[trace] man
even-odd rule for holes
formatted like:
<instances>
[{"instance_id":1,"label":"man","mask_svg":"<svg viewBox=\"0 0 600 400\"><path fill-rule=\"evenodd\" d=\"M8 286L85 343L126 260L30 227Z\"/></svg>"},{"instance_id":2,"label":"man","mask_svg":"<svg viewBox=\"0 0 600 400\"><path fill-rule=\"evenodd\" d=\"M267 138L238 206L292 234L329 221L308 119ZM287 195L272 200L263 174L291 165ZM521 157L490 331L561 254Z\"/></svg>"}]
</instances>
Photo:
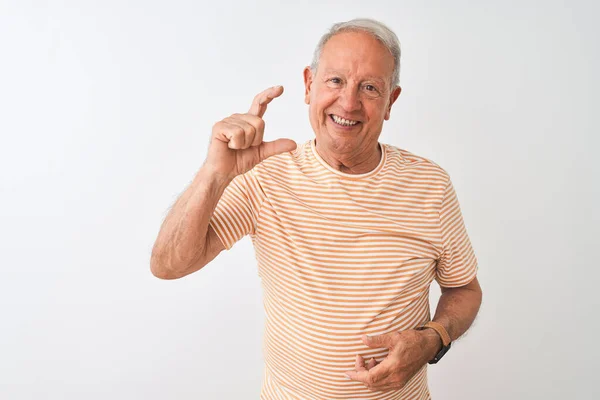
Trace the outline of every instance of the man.
<instances>
[{"instance_id":1,"label":"man","mask_svg":"<svg viewBox=\"0 0 600 400\"><path fill-rule=\"evenodd\" d=\"M265 337L265 365L261 399L430 399L426 374L428 362L436 362L473 322L481 302L481 290L477 280L477 262L462 219L459 204L448 174L435 163L399 148L378 142L384 121L389 119L392 105L399 96L400 48L395 34L379 22L362 19L334 25L318 44L312 66L304 69L305 99L316 138L298 146L288 138L263 143L264 123L262 119L268 103L283 93L282 86L270 88L256 96L248 114L235 114L215 124L206 161L187 190L180 197L164 221L152 252L151 271L162 279L180 278L201 268L248 233L254 244L263 289L266 314ZM443 290L433 321L429 322L429 286L435 278Z\"/></svg>"}]
</instances>

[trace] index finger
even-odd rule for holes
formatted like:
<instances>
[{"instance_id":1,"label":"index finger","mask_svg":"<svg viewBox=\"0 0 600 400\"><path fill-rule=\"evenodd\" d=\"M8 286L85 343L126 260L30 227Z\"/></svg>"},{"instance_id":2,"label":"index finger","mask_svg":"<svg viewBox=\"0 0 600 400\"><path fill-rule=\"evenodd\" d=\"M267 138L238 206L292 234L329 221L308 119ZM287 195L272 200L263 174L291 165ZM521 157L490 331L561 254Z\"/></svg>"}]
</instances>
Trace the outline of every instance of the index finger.
<instances>
[{"instance_id":1,"label":"index finger","mask_svg":"<svg viewBox=\"0 0 600 400\"><path fill-rule=\"evenodd\" d=\"M260 93L255 97L248 113L262 118L266 110L268 104L275 98L280 96L283 92L283 86L274 86Z\"/></svg>"},{"instance_id":2,"label":"index finger","mask_svg":"<svg viewBox=\"0 0 600 400\"><path fill-rule=\"evenodd\" d=\"M387 365L386 358L381 362L374 367L369 370L351 371L346 371L345 374L350 379L361 382L367 384L369 383L369 378L372 381L370 382L379 383L389 376L392 371Z\"/></svg>"}]
</instances>

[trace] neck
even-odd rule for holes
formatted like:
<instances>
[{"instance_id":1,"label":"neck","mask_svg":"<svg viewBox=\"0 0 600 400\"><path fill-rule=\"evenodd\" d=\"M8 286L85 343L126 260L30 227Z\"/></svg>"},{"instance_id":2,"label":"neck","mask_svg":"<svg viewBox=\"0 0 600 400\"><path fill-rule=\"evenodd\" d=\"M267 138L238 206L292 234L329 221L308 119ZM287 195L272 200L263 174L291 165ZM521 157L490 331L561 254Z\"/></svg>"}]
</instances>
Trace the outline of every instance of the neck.
<instances>
[{"instance_id":1,"label":"neck","mask_svg":"<svg viewBox=\"0 0 600 400\"><path fill-rule=\"evenodd\" d=\"M315 147L320 157L329 165L333 168L341 172L351 174L362 174L367 173L375 169L380 163L382 155L382 151L378 142L367 149L359 149L354 152L341 154L331 149L329 149L320 142L315 139Z\"/></svg>"}]
</instances>

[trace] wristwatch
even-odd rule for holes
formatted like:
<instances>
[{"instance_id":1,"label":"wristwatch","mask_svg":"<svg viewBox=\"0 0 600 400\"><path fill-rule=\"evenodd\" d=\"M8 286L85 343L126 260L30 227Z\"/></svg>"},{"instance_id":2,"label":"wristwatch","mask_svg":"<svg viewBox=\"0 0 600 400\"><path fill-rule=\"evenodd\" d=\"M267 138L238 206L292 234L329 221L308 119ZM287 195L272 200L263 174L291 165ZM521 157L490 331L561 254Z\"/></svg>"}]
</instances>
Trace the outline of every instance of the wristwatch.
<instances>
[{"instance_id":1,"label":"wristwatch","mask_svg":"<svg viewBox=\"0 0 600 400\"><path fill-rule=\"evenodd\" d=\"M434 321L430 321L420 327L416 328L418 330L423 330L429 328L434 329L438 333L442 340L443 345L441 350L436 354L432 360L428 361L428 364L436 364L446 353L450 349L451 345L451 339L445 328L440 324Z\"/></svg>"}]
</instances>

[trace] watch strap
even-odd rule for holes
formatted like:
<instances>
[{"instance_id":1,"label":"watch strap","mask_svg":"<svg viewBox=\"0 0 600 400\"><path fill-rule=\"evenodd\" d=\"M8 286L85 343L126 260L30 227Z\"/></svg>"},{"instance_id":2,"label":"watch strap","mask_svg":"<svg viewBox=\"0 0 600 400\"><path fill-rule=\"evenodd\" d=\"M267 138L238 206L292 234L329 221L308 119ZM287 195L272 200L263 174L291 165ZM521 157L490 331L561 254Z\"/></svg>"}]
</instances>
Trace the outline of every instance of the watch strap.
<instances>
[{"instance_id":1,"label":"watch strap","mask_svg":"<svg viewBox=\"0 0 600 400\"><path fill-rule=\"evenodd\" d=\"M442 339L443 347L447 347L451 342L451 339L445 328L440 324L436 322L432 321L429 321L420 328L420 329L424 329L429 328L434 329Z\"/></svg>"}]
</instances>

